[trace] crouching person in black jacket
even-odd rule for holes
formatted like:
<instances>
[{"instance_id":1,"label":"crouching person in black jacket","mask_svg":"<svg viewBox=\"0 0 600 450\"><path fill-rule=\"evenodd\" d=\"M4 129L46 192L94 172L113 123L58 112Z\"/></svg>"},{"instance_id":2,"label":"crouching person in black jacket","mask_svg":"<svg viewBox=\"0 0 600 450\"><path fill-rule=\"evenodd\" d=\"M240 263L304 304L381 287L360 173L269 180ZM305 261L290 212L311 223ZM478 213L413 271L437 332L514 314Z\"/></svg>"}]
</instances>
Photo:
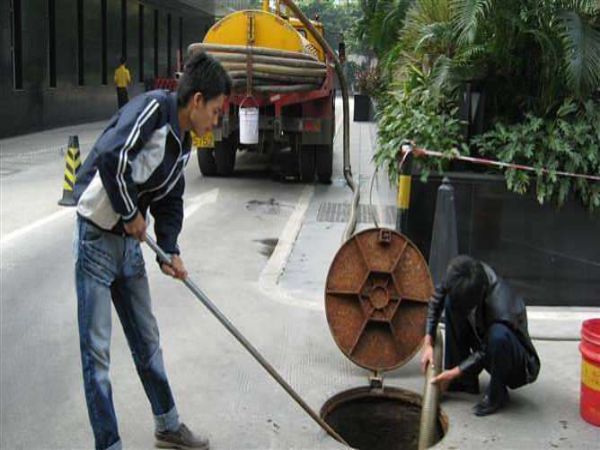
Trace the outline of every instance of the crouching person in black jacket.
<instances>
[{"instance_id":1,"label":"crouching person in black jacket","mask_svg":"<svg viewBox=\"0 0 600 450\"><path fill-rule=\"evenodd\" d=\"M184 169L191 155L190 130L201 136L217 124L223 104L231 89L231 80L219 62L202 52L191 57L187 62L176 93L158 90L139 95L120 109L111 119L83 164L74 189L77 202L76 257L75 267L81 358L85 396L97 450L120 450L122 446L113 402L110 377L111 301L118 314L154 417L156 445L162 448L209 449L208 439L193 434L180 420L162 357L157 323L152 311L150 293L140 242L145 240L147 212L151 213L155 220L154 228L158 244L171 258L171 264L161 263L160 268L165 274L183 280L188 276L177 243L183 220Z\"/></svg>"},{"instance_id":2,"label":"crouching person in black jacket","mask_svg":"<svg viewBox=\"0 0 600 450\"><path fill-rule=\"evenodd\" d=\"M523 299L512 290L505 281L498 277L491 267L468 256L461 255L450 261L444 281L437 288L429 304L425 341L421 361L423 372L433 361L433 346L438 322L443 310L445 314L445 325L446 339L445 344L444 371L431 381L440 385L441 390L458 391L479 394L479 373L484 369L489 372L491 379L483 397L474 407L474 415L481 416L492 414L505 405L509 399L507 388L515 389L536 380L540 367L540 360L528 334L526 309Z\"/></svg>"}]
</instances>

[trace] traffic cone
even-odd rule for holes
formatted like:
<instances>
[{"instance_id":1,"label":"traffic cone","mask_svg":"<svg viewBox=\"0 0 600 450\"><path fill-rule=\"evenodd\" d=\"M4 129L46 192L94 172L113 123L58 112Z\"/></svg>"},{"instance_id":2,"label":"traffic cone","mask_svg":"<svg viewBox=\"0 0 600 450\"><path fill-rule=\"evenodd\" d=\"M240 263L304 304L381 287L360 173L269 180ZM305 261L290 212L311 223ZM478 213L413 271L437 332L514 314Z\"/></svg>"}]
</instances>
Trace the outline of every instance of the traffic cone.
<instances>
[{"instance_id":1,"label":"traffic cone","mask_svg":"<svg viewBox=\"0 0 600 450\"><path fill-rule=\"evenodd\" d=\"M448 264L454 257L458 255L458 244L456 214L455 209L454 190L448 178L444 177L442 183L439 187L437 192L436 205L429 258L429 266L433 280L436 285L442 281L446 272Z\"/></svg>"},{"instance_id":2,"label":"traffic cone","mask_svg":"<svg viewBox=\"0 0 600 450\"><path fill-rule=\"evenodd\" d=\"M75 206L76 204L73 194L73 190L76 180L78 170L81 164L80 159L80 151L79 147L78 136L69 136L68 146L68 150L65 157L65 166L63 188L63 195L58 204L62 206Z\"/></svg>"}]
</instances>

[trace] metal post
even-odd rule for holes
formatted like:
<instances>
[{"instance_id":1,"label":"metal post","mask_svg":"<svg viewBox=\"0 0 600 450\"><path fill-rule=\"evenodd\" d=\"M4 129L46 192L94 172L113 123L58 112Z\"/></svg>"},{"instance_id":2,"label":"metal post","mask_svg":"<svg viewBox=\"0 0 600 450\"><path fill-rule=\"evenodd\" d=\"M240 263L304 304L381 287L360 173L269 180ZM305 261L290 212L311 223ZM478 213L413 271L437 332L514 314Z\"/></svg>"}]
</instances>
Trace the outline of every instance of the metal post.
<instances>
[{"instance_id":1,"label":"metal post","mask_svg":"<svg viewBox=\"0 0 600 450\"><path fill-rule=\"evenodd\" d=\"M408 221L408 212L410 204L410 199L412 176L412 161L413 157L412 146L411 144L403 144L401 147L401 158L399 162L398 173L398 185L397 206L396 231L406 234Z\"/></svg>"},{"instance_id":2,"label":"metal post","mask_svg":"<svg viewBox=\"0 0 600 450\"><path fill-rule=\"evenodd\" d=\"M258 351L236 328L222 313L206 295L196 285L191 279L187 278L182 281L192 292L196 297L238 341L254 358L277 382L298 404L320 426L331 436L346 446L350 447L341 436L314 411L310 407L278 373L271 365ZM157 255L161 261L170 264L171 259L158 245L154 240L147 235L145 241L148 245Z\"/></svg>"}]
</instances>

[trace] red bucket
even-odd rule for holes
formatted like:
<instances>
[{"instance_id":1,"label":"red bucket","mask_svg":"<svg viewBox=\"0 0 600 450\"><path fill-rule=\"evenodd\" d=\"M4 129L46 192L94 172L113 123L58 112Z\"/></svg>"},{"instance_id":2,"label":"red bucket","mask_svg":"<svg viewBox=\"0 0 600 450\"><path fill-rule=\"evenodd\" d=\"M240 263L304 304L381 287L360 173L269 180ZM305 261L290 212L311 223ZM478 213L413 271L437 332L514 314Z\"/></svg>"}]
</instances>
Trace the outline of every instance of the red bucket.
<instances>
[{"instance_id":1,"label":"red bucket","mask_svg":"<svg viewBox=\"0 0 600 450\"><path fill-rule=\"evenodd\" d=\"M600 319L590 319L583 322L581 343L579 347L582 355L581 389L580 406L580 413L583 419L596 426L600 426Z\"/></svg>"}]
</instances>

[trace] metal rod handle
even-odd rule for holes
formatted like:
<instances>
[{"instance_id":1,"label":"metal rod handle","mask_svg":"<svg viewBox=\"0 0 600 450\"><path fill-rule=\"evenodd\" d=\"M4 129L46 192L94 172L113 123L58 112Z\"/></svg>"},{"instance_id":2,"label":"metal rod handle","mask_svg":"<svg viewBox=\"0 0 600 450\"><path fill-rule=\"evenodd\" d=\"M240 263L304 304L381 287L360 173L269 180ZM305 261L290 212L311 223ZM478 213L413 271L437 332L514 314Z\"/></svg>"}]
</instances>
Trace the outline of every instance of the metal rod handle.
<instances>
[{"instance_id":1,"label":"metal rod handle","mask_svg":"<svg viewBox=\"0 0 600 450\"><path fill-rule=\"evenodd\" d=\"M279 374L263 356L258 351L236 328L228 319L200 289L189 277L181 281L192 291L197 298L219 321L255 359L299 405L316 422L331 436L346 446L350 447L341 436L314 411L294 390ZM152 238L147 235L145 241L148 245L157 255L161 261L170 264L171 259L158 245Z\"/></svg>"}]
</instances>

